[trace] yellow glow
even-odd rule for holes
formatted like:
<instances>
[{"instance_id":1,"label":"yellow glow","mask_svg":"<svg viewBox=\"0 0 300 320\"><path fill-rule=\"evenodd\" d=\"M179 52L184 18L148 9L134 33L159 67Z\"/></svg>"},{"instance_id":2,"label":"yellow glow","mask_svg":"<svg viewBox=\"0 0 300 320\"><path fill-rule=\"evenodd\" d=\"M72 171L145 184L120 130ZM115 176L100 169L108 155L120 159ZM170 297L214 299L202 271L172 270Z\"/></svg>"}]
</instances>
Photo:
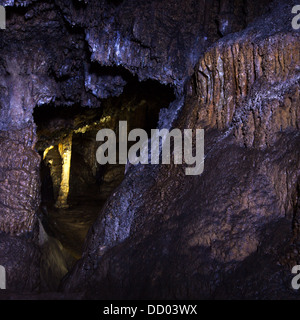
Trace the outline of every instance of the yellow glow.
<instances>
[{"instance_id":1,"label":"yellow glow","mask_svg":"<svg viewBox=\"0 0 300 320\"><path fill-rule=\"evenodd\" d=\"M49 151L55 147L53 146L49 146L51 147L46 148L43 154L43 161L45 159Z\"/></svg>"},{"instance_id":2,"label":"yellow glow","mask_svg":"<svg viewBox=\"0 0 300 320\"><path fill-rule=\"evenodd\" d=\"M100 123L103 124L103 123L111 121L111 116L106 116L100 119Z\"/></svg>"},{"instance_id":3,"label":"yellow glow","mask_svg":"<svg viewBox=\"0 0 300 320\"><path fill-rule=\"evenodd\" d=\"M91 126L87 125L85 126L80 128L76 130L74 130L74 133L86 133L87 130L90 129Z\"/></svg>"},{"instance_id":4,"label":"yellow glow","mask_svg":"<svg viewBox=\"0 0 300 320\"><path fill-rule=\"evenodd\" d=\"M67 200L69 192L69 188L70 170L71 162L72 140L72 134L71 134L63 140L62 143L59 143L58 148L60 154L62 159L62 170L60 188L58 198L55 206L58 208L66 208L68 207Z\"/></svg>"},{"instance_id":5,"label":"yellow glow","mask_svg":"<svg viewBox=\"0 0 300 320\"><path fill-rule=\"evenodd\" d=\"M80 133L84 134L85 133L89 130L93 129L94 127L99 125L100 124L104 124L111 121L111 116L104 116L98 121L100 122L95 122L89 125L86 125L75 130L74 131L75 134Z\"/></svg>"}]
</instances>

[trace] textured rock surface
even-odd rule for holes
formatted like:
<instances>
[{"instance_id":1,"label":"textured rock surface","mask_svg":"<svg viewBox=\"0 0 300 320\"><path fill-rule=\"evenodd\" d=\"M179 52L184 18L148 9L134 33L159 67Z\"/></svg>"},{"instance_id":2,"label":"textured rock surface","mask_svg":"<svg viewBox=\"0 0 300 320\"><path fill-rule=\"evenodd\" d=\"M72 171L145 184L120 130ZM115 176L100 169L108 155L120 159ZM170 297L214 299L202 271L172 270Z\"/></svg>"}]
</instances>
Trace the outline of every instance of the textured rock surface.
<instances>
[{"instance_id":1,"label":"textured rock surface","mask_svg":"<svg viewBox=\"0 0 300 320\"><path fill-rule=\"evenodd\" d=\"M220 40L200 58L191 87L191 93L187 98L175 126L183 128L206 128L205 172L199 177L184 177L183 168L176 167L136 168L132 170L103 210L90 232L83 257L63 284L66 291L84 291L86 297L111 298L290 298L296 297L290 287L290 269L299 259L297 255L299 243L297 218L299 190L299 71L299 35L286 24L290 11L290 5L282 5L274 11L244 31Z\"/></svg>"},{"instance_id":2,"label":"textured rock surface","mask_svg":"<svg viewBox=\"0 0 300 320\"><path fill-rule=\"evenodd\" d=\"M196 90L200 106L199 119L204 121L200 124L224 129L234 122L240 137L251 139L245 142L248 146L252 146L255 139L257 144L267 144L268 136L275 132L285 129L290 126L295 128L299 127L299 117L297 113L297 84L299 80L299 56L300 52L299 33L291 32L287 30L277 30L274 24L269 32L263 35L259 32L263 24L258 24L253 27L248 28L247 31L230 38L219 41L206 52L198 64L196 72ZM266 18L263 22L267 25L271 24L271 18ZM253 129L262 133L256 132L256 137L250 137ZM284 103L287 108L282 108Z\"/></svg>"},{"instance_id":3,"label":"textured rock surface","mask_svg":"<svg viewBox=\"0 0 300 320\"><path fill-rule=\"evenodd\" d=\"M244 27L255 18L254 7L258 14L269 9L263 5L248 4L246 10L232 1L224 1L212 3L205 1L196 4L192 1L186 2L185 11L179 10L181 4L177 1L160 2L126 1L118 6L105 1L73 2L57 1L53 3L41 1L1 1L7 7L7 30L1 32L0 43L1 48L0 61L0 88L1 92L0 105L0 130L11 132L22 131L29 127L34 128L32 113L35 107L50 104L67 106L75 105L100 107L99 99L121 94L126 81L125 68L138 75L140 79L158 79L161 83L172 84L179 92L183 92L183 84L203 50L211 43L220 37L220 25L214 20L218 18L231 21L226 33L236 31ZM119 71L106 68L94 68L93 60L103 66L123 65ZM27 208L30 217L35 211ZM21 228L29 231L28 225ZM19 140L18 136L11 139ZM267 0L262 4L269 4ZM133 13L129 19L129 12Z\"/></svg>"},{"instance_id":4,"label":"textured rock surface","mask_svg":"<svg viewBox=\"0 0 300 320\"><path fill-rule=\"evenodd\" d=\"M39 206L40 198L39 169L40 159L34 148L37 141L35 125L33 121L33 110L35 106L47 103L54 99L63 100L66 105L71 91L77 96L81 94L77 91L79 82L76 70L76 59L72 59L73 70L69 69L68 78L59 82L54 79L63 75L58 74L68 59L68 52L57 44L66 36L61 46L72 46L72 37L68 37L62 23L54 9L54 4L41 3L31 10L25 12L20 8L14 13L12 8L7 8L7 30L1 30L0 44L1 48L0 67L1 94L0 103L0 118L1 146L1 170L2 174L1 195L1 230L13 234L31 231L35 220L36 211ZM38 15L38 22L31 17Z\"/></svg>"},{"instance_id":5,"label":"textured rock surface","mask_svg":"<svg viewBox=\"0 0 300 320\"><path fill-rule=\"evenodd\" d=\"M194 65L202 52L209 44L217 39L222 35L241 30L256 16L267 10L267 6L270 1L255 1L243 3L231 0L219 1L200 1L188 0L183 3L176 0L166 1L146 1L138 0L122 1L117 4L103 0L99 1L77 2L70 4L68 0L59 0L57 2L62 10L66 19L73 25L79 25L84 27L87 41L92 54L91 59L97 61L102 65L121 65L139 76L141 80L150 78L158 80L162 83L171 83L175 85L178 91L182 91L186 76L191 75Z\"/></svg>"},{"instance_id":6,"label":"textured rock surface","mask_svg":"<svg viewBox=\"0 0 300 320\"><path fill-rule=\"evenodd\" d=\"M41 256L40 251L36 243L25 238L21 238L1 233L0 236L0 264L6 268L6 282L7 294L13 292L17 292L38 293L40 286L40 258Z\"/></svg>"},{"instance_id":7,"label":"textured rock surface","mask_svg":"<svg viewBox=\"0 0 300 320\"><path fill-rule=\"evenodd\" d=\"M35 214L39 206L40 196L40 186L39 169L40 158L36 152L32 149L32 141L34 138L34 133L30 127L21 131L5 132L0 132L0 148L1 152L0 175L1 173L0 182L0 230L10 234L23 234L21 233L32 231L36 221Z\"/></svg>"}]
</instances>

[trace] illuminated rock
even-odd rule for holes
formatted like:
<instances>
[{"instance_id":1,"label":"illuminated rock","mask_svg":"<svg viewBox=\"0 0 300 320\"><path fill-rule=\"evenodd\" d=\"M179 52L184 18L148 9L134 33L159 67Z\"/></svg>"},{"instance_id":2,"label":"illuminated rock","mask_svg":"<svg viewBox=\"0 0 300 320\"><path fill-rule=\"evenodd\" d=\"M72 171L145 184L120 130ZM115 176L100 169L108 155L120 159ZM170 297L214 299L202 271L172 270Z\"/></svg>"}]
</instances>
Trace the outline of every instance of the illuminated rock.
<instances>
[{"instance_id":1,"label":"illuminated rock","mask_svg":"<svg viewBox=\"0 0 300 320\"><path fill-rule=\"evenodd\" d=\"M67 208L69 207L67 203L68 196L69 192L70 168L71 164L72 140L72 134L71 134L65 138L64 141L59 144L58 149L60 154L62 158L62 172L60 188L58 197L57 201L55 205L58 208Z\"/></svg>"}]
</instances>

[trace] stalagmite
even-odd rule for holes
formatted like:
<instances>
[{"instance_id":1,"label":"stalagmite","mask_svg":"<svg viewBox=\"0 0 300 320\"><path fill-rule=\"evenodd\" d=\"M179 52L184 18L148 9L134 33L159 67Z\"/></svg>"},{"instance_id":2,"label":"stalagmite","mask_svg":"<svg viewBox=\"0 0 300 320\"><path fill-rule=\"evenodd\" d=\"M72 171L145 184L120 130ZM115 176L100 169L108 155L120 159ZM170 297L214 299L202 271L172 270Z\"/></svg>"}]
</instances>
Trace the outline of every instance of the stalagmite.
<instances>
[{"instance_id":1,"label":"stalagmite","mask_svg":"<svg viewBox=\"0 0 300 320\"><path fill-rule=\"evenodd\" d=\"M72 139L72 133L64 139L58 146L59 152L61 156L62 160L62 170L60 188L58 198L55 205L58 208L68 208L67 200L69 192L70 167L71 163L72 140Z\"/></svg>"}]
</instances>

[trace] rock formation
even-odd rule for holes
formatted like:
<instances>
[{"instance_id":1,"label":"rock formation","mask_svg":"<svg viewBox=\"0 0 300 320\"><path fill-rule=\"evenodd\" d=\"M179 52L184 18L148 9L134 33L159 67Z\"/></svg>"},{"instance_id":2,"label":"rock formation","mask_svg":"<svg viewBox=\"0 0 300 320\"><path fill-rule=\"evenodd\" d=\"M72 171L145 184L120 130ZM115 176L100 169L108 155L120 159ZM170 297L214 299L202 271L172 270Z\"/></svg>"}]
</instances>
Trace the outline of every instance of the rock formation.
<instances>
[{"instance_id":1,"label":"rock formation","mask_svg":"<svg viewBox=\"0 0 300 320\"><path fill-rule=\"evenodd\" d=\"M184 4L178 0L158 1L125 0L121 1L93 0L19 1L0 1L7 9L7 30L0 30L0 145L0 263L15 273L14 279L8 279L11 295L29 291L33 297L52 287L42 282L52 281L50 276L38 278L39 270L54 272L55 282L62 271L54 258L47 260L44 250L50 250L67 273L57 289L57 297L73 297L105 299L239 299L298 298L291 286L291 268L300 263L300 154L300 99L300 33L291 28L293 2L288 0L243 1L231 0L199 1L187 0ZM98 130L106 126L115 130L120 119L128 120L130 127L158 128L205 129L205 169L201 176L185 176L185 165L137 165L123 166L99 167L95 160L96 141L92 139ZM75 264L62 235L58 236L53 230L54 222L41 212L42 187L39 168L42 161L51 165L53 197L65 207L68 193L71 203L84 197L96 203L80 259ZM55 240L47 247L39 245L38 217ZM69 136L70 168L64 169L62 146ZM22 254L21 265L15 262L15 256L21 250ZM70 170L70 187L63 173Z\"/></svg>"}]
</instances>

